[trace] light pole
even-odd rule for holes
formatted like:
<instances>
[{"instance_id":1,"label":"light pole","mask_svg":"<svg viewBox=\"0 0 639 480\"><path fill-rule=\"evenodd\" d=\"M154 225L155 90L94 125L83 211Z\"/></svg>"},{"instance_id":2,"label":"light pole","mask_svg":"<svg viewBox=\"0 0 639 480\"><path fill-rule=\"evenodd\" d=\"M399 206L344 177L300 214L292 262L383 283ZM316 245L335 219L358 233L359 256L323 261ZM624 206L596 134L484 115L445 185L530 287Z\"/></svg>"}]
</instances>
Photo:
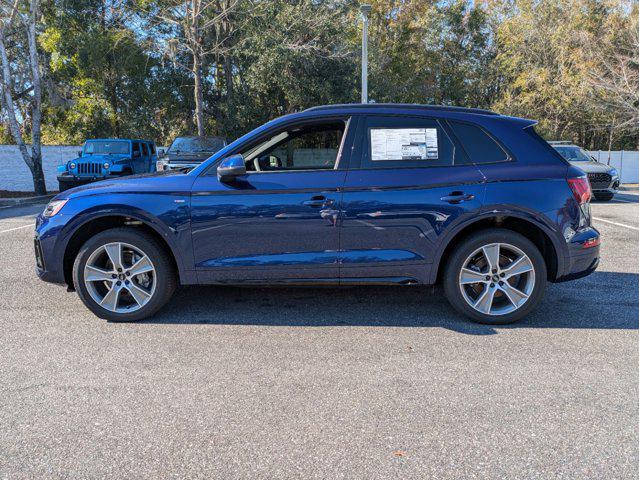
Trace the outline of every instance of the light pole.
<instances>
[{"instance_id":1,"label":"light pole","mask_svg":"<svg viewBox=\"0 0 639 480\"><path fill-rule=\"evenodd\" d=\"M368 103L368 87L367 83L368 67L368 15L372 9L371 5L365 4L360 5L360 11L362 15L363 24L362 43L362 49L361 94L361 103L365 104Z\"/></svg>"}]
</instances>

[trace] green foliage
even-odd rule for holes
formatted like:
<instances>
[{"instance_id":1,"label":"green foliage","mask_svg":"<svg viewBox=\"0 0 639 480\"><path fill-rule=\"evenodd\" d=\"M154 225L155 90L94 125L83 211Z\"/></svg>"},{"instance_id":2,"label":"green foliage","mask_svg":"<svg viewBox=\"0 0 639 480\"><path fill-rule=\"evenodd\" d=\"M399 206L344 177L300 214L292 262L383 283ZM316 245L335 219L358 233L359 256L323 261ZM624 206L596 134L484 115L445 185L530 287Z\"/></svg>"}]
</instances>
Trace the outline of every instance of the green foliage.
<instances>
[{"instance_id":1,"label":"green foliage","mask_svg":"<svg viewBox=\"0 0 639 480\"><path fill-rule=\"evenodd\" d=\"M612 58L622 43L632 9L622 0L371 0L369 58L369 96L376 102L432 103L492 108L502 113L539 119L541 131L549 137L574 140L590 148L608 148L610 126L617 114L593 88L590 75L602 58L592 53L605 50L607 58ZM39 39L47 80L43 136L45 143L79 143L88 137L132 136L150 138L167 145L175 135L195 133L192 57L184 46L185 25L164 21L161 13L171 6L178 17L186 4L166 0L51 0L45 7ZM216 0L207 3L199 25L207 25L198 37L203 53L204 110L207 132L226 136L231 139L276 116L319 104L359 102L361 21L355 0ZM631 129L613 137L613 146L637 143L638 132Z\"/></svg>"}]
</instances>

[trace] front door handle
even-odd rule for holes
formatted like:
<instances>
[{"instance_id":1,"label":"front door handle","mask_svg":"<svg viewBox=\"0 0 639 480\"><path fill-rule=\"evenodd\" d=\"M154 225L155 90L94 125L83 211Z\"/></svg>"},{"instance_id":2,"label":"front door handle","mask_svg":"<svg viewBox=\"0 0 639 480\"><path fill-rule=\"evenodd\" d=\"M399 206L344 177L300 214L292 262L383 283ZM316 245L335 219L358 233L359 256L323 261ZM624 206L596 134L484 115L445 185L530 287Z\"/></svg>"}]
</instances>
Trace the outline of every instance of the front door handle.
<instances>
[{"instance_id":1,"label":"front door handle","mask_svg":"<svg viewBox=\"0 0 639 480\"><path fill-rule=\"evenodd\" d=\"M472 194L468 194L459 191L455 191L448 195L440 198L441 201L446 202L452 204L458 204L465 201L469 201L474 199L476 197Z\"/></svg>"},{"instance_id":2,"label":"front door handle","mask_svg":"<svg viewBox=\"0 0 639 480\"><path fill-rule=\"evenodd\" d=\"M327 199L325 196L319 195L318 196L314 196L309 200L303 202L303 205L313 207L315 208L325 206L332 205L335 201L331 199Z\"/></svg>"}]
</instances>

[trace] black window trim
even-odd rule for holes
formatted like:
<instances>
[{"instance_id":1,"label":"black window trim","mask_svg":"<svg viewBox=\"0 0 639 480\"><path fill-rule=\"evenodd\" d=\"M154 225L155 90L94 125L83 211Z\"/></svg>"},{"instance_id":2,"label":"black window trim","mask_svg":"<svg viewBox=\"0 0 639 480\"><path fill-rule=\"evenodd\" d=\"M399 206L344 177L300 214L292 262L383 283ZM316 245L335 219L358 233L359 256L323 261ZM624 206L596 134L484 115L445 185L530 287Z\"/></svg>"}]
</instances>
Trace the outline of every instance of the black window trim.
<instances>
[{"instance_id":1,"label":"black window trim","mask_svg":"<svg viewBox=\"0 0 639 480\"><path fill-rule=\"evenodd\" d=\"M472 160L472 158L461 140L455 133L454 126L450 124L453 122L460 123L472 126L479 129L493 141L505 153L507 158L504 160L500 160L488 162L476 163L471 161L468 165L473 165L475 166L501 164L511 162L517 162L516 158L509 149L504 146L496 137L479 124L465 120L451 119L445 119L445 122L452 135L459 144L461 149L463 150L469 160Z\"/></svg>"},{"instance_id":2,"label":"black window trim","mask_svg":"<svg viewBox=\"0 0 639 480\"><path fill-rule=\"evenodd\" d=\"M204 171L200 176L217 176L217 166L223 159L236 154L241 150L254 147L263 141L266 137L285 130L290 127L298 125L302 126L340 121L344 122L344 130L336 158L335 166L330 169L311 169L291 170L253 171L246 171L247 175L258 174L301 173L326 172L344 170L348 169L348 165L343 165L344 147L348 134L358 124L352 125L355 115L329 115L318 117L312 117L301 119L292 120L273 127L263 132L255 139L249 141L228 152L226 156L217 160Z\"/></svg>"}]
</instances>

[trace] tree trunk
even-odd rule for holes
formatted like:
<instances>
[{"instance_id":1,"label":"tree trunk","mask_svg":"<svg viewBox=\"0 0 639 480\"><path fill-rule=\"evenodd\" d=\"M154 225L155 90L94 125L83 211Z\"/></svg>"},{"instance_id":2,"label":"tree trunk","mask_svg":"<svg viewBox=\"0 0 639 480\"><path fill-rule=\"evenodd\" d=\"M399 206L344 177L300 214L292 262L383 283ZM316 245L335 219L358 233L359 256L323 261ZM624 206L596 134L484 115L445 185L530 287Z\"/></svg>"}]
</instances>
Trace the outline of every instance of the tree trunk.
<instances>
[{"instance_id":1,"label":"tree trunk","mask_svg":"<svg viewBox=\"0 0 639 480\"><path fill-rule=\"evenodd\" d=\"M42 165L42 160L41 156L35 159L35 155L32 155L33 161L33 165L30 169L32 176L34 187L34 191L36 195L46 195L47 193L45 179L43 170Z\"/></svg>"},{"instance_id":2,"label":"tree trunk","mask_svg":"<svg viewBox=\"0 0 639 480\"><path fill-rule=\"evenodd\" d=\"M205 134L204 124L203 103L202 71L200 52L194 52L193 57L194 92L195 108L195 114L198 136L204 136Z\"/></svg>"},{"instance_id":3,"label":"tree trunk","mask_svg":"<svg viewBox=\"0 0 639 480\"><path fill-rule=\"evenodd\" d=\"M38 13L38 0L31 0L29 16L21 18L26 31L29 51L29 67L32 86L33 96L30 102L30 112L32 143L30 154L22 136L22 131L16 113L16 106L11 92L12 80L12 74L10 68L10 63L5 44L5 30L0 28L0 62L2 67L1 84L2 101L0 103L5 110L11 134L22 156L25 163L31 171L34 184L34 192L39 195L46 195L46 186L42 168L41 145L42 104L41 81L36 36L36 25ZM21 112L21 117L25 122L28 116Z\"/></svg>"},{"instance_id":4,"label":"tree trunk","mask_svg":"<svg viewBox=\"0 0 639 480\"><path fill-rule=\"evenodd\" d=\"M34 185L34 190L37 195L46 195L46 187L42 165L41 142L42 106L42 98L41 77L39 59L37 48L36 31L36 26L39 6L37 0L31 0L31 5L30 20L26 26L29 49L29 55L32 78L33 91L32 110L32 147L31 160L32 164L31 169Z\"/></svg>"}]
</instances>

